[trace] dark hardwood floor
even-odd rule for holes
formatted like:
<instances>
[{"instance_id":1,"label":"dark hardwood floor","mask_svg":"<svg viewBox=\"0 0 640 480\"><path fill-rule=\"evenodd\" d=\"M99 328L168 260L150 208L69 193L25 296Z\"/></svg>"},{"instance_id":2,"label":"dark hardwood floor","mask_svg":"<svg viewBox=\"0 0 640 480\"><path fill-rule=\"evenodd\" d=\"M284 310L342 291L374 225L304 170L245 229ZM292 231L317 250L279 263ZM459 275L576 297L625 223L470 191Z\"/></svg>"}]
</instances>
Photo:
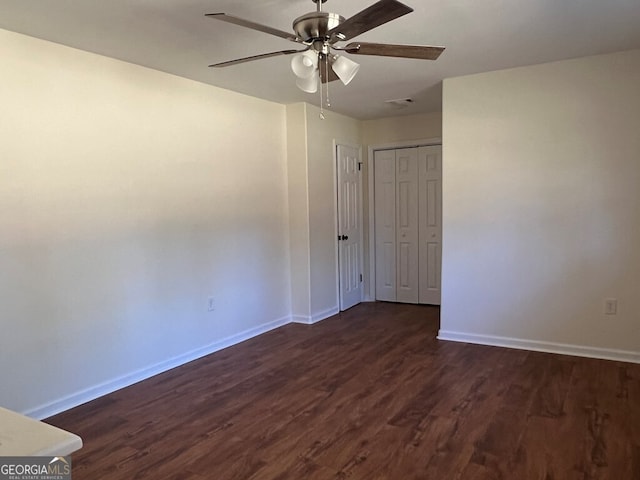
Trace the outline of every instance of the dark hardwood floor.
<instances>
[{"instance_id":1,"label":"dark hardwood floor","mask_svg":"<svg viewBox=\"0 0 640 480\"><path fill-rule=\"evenodd\" d=\"M435 339L439 310L435 307L378 303L364 304L312 326L288 325L48 419L50 423L81 435L86 446L73 456L73 480L192 479L310 480L337 479L396 480L425 479L640 480L640 365L439 341Z\"/></svg>"}]
</instances>

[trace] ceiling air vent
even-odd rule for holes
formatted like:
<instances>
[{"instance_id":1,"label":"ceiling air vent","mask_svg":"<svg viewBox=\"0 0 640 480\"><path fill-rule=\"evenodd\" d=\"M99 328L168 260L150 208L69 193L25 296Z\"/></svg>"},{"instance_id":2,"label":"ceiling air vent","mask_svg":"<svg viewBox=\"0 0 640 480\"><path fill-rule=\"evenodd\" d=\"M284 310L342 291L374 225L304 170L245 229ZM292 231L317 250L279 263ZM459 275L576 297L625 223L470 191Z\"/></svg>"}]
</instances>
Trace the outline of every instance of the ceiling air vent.
<instances>
[{"instance_id":1,"label":"ceiling air vent","mask_svg":"<svg viewBox=\"0 0 640 480\"><path fill-rule=\"evenodd\" d=\"M396 108L405 108L409 106L411 104L415 101L411 98L399 98L401 99L386 100L385 103L390 105Z\"/></svg>"}]
</instances>

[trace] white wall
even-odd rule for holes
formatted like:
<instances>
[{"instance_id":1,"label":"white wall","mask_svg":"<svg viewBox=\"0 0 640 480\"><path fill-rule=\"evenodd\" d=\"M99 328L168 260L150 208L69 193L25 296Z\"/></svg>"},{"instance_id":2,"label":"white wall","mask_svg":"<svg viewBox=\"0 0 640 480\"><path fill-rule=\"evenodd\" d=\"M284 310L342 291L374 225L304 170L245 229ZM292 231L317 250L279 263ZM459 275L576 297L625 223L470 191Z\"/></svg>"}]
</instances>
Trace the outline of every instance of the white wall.
<instances>
[{"instance_id":1,"label":"white wall","mask_svg":"<svg viewBox=\"0 0 640 480\"><path fill-rule=\"evenodd\" d=\"M290 246L291 270L291 304L292 320L307 324L311 319L310 263L309 200L308 154L307 139L306 104L302 103L292 104L286 106L287 140L287 164Z\"/></svg>"},{"instance_id":2,"label":"white wall","mask_svg":"<svg viewBox=\"0 0 640 480\"><path fill-rule=\"evenodd\" d=\"M325 120L320 119L320 108L306 104L308 159L309 209L311 284L311 311L314 318L323 318L339 311L338 282L336 274L337 258L337 233L336 218L337 206L336 171L334 143L358 146L361 141L361 122L331 111L324 111Z\"/></svg>"},{"instance_id":3,"label":"white wall","mask_svg":"<svg viewBox=\"0 0 640 480\"><path fill-rule=\"evenodd\" d=\"M324 112L325 120L320 119L320 110L308 103L287 105L288 143L288 166L291 249L292 317L295 322L312 323L328 317L339 311L337 268L336 212L337 208L334 142L340 144L361 145L361 122L328 110Z\"/></svg>"},{"instance_id":4,"label":"white wall","mask_svg":"<svg viewBox=\"0 0 640 480\"><path fill-rule=\"evenodd\" d=\"M448 79L444 85L443 137L444 153L444 199L443 280L441 337L485 343L497 343L640 361L640 50ZM618 298L618 316L604 316L602 306L606 297Z\"/></svg>"},{"instance_id":5,"label":"white wall","mask_svg":"<svg viewBox=\"0 0 640 480\"><path fill-rule=\"evenodd\" d=\"M442 114L438 112L413 115L392 117L363 121L362 123L363 137L363 142L366 146L423 139L438 138L442 136Z\"/></svg>"},{"instance_id":6,"label":"white wall","mask_svg":"<svg viewBox=\"0 0 640 480\"><path fill-rule=\"evenodd\" d=\"M2 406L41 417L144 376L288 321L290 310L288 206L286 176L285 107L125 63L0 30L0 56L3 64L0 82L0 400ZM217 310L207 313L207 295L215 296Z\"/></svg>"}]
</instances>

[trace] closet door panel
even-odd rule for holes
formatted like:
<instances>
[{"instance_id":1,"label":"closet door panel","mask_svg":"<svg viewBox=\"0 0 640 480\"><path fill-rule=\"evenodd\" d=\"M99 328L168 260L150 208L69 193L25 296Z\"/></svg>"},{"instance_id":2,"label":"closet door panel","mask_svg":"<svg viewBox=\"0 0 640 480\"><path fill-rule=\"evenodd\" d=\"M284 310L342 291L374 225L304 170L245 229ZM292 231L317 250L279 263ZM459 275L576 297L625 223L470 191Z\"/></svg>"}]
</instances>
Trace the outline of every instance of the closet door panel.
<instances>
[{"instance_id":1,"label":"closet door panel","mask_svg":"<svg viewBox=\"0 0 640 480\"><path fill-rule=\"evenodd\" d=\"M441 277L442 213L441 199L442 195L442 161L441 146L419 147L419 254L420 258L419 265L419 299L420 303L440 305L441 291Z\"/></svg>"},{"instance_id":2,"label":"closet door panel","mask_svg":"<svg viewBox=\"0 0 640 480\"><path fill-rule=\"evenodd\" d=\"M396 292L396 298L398 302L419 303L419 257L418 252L419 242L418 189L418 147L395 150L396 164L396 228L397 262L396 277L397 281Z\"/></svg>"},{"instance_id":3,"label":"closet door panel","mask_svg":"<svg viewBox=\"0 0 640 480\"><path fill-rule=\"evenodd\" d=\"M396 170L395 151L376 151L374 158L374 174L375 180L374 184L375 212L374 218L375 224L376 300L391 301L396 301L396 247Z\"/></svg>"}]
</instances>

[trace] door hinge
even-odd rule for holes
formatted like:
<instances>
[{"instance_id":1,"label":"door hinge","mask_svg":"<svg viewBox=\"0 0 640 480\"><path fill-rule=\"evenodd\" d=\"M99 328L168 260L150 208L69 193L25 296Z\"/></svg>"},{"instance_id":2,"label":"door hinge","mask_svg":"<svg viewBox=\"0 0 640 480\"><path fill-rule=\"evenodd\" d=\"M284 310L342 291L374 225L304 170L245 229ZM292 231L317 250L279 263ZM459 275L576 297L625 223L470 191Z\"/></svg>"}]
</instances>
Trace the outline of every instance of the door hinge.
<instances>
[{"instance_id":1,"label":"door hinge","mask_svg":"<svg viewBox=\"0 0 640 480\"><path fill-rule=\"evenodd\" d=\"M361 171L362 163L363 162L358 162L358 171Z\"/></svg>"},{"instance_id":2,"label":"door hinge","mask_svg":"<svg viewBox=\"0 0 640 480\"><path fill-rule=\"evenodd\" d=\"M363 280L363 276L361 273L359 276L360 282L364 281Z\"/></svg>"}]
</instances>

